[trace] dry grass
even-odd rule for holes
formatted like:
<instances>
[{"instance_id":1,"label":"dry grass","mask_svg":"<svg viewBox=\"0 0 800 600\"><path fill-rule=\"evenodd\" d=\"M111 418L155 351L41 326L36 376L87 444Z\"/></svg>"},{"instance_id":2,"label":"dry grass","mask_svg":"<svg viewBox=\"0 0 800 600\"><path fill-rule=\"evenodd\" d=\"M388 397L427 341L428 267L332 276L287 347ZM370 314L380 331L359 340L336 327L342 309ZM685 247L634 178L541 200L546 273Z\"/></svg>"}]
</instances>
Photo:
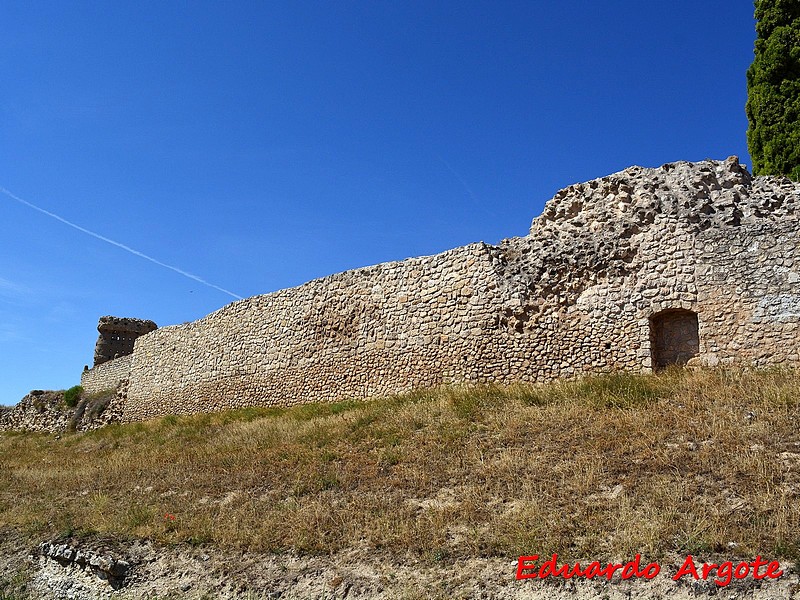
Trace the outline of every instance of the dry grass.
<instances>
[{"instance_id":1,"label":"dry grass","mask_svg":"<svg viewBox=\"0 0 800 600\"><path fill-rule=\"evenodd\" d=\"M510 556L557 552L565 558L629 557L638 552L654 560L667 552L723 551L728 555L797 558L800 553L800 373L794 372L677 371L654 376L615 375L548 386L441 388L378 401L306 406L283 410L250 410L157 420L61 437L30 434L0 434L0 523L38 535L91 534L152 538L163 543L211 543L228 548L325 553L348 547L411 551L433 560L469 556Z\"/></svg>"}]
</instances>

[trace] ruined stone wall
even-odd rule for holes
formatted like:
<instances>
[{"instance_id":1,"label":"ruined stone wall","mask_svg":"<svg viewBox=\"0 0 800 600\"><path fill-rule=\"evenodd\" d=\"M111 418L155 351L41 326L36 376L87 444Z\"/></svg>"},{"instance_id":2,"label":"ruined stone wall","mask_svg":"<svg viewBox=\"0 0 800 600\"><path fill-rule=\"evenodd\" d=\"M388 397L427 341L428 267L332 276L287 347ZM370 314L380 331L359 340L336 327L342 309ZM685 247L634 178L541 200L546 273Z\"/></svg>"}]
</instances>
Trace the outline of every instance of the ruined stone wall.
<instances>
[{"instance_id":1,"label":"ruined stone wall","mask_svg":"<svg viewBox=\"0 0 800 600\"><path fill-rule=\"evenodd\" d=\"M707 231L698 238L698 280L702 282L699 288L698 305L702 316L700 335L703 364L749 364L759 367L771 365L797 365L800 361L800 240L798 219L788 219L782 222L771 222L737 228L731 231Z\"/></svg>"},{"instance_id":2,"label":"ruined stone wall","mask_svg":"<svg viewBox=\"0 0 800 600\"><path fill-rule=\"evenodd\" d=\"M95 366L91 369L83 371L81 375L81 385L87 394L91 394L107 390L116 389L121 382L129 377L133 356L130 354L100 364Z\"/></svg>"},{"instance_id":3,"label":"ruined stone wall","mask_svg":"<svg viewBox=\"0 0 800 600\"><path fill-rule=\"evenodd\" d=\"M53 391L33 390L20 401L16 406L0 411L0 431L30 431L56 433L67 431L86 431L96 429L120 420L122 409L122 400L113 392L93 398L82 395L75 406L66 406L64 399L64 391Z\"/></svg>"},{"instance_id":4,"label":"ruined stone wall","mask_svg":"<svg viewBox=\"0 0 800 600\"><path fill-rule=\"evenodd\" d=\"M526 237L505 240L497 246L475 244L429 257L416 258L341 273L294 288L235 302L196 322L160 329L136 340L124 420L255 405L280 405L385 395L448 382L536 382L620 369L646 372L657 366L654 356L691 364L747 363L756 365L797 364L800 302L797 236L800 186L784 180L753 178L735 159L674 164L655 169L634 168L560 191L546 206ZM698 343L680 341L692 331L672 331L678 312L696 315Z\"/></svg>"},{"instance_id":5,"label":"ruined stone wall","mask_svg":"<svg viewBox=\"0 0 800 600\"><path fill-rule=\"evenodd\" d=\"M499 260L494 249L483 244L475 244L438 255L379 265L327 277L302 286L236 302L196 322L160 329L137 340L124 418L134 420L159 414L193 412L223 407L259 405L282 405L389 394L445 382L501 376L509 359L494 333L498 325L490 307L504 303L505 290L501 289L493 264Z\"/></svg>"}]
</instances>

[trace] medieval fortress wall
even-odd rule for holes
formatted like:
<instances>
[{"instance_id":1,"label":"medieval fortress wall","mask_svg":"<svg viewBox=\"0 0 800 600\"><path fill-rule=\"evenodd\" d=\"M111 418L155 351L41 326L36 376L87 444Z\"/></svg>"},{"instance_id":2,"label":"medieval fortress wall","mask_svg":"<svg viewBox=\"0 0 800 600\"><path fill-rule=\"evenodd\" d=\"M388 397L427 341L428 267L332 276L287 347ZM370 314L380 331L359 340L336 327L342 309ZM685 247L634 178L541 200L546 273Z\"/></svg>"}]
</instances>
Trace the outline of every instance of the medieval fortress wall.
<instances>
[{"instance_id":1,"label":"medieval fortress wall","mask_svg":"<svg viewBox=\"0 0 800 600\"><path fill-rule=\"evenodd\" d=\"M382 264L330 276L298 287L235 302L195 322L158 329L137 338L127 366L118 358L86 372L87 382L98 368L110 371L116 362L128 375L122 418L130 422L157 416L251 406L277 406L384 395L450 382L536 382L620 369L645 372L671 364L797 365L800 352L800 235L800 185L779 178L753 178L733 157L723 162L675 163L656 169L635 168L560 191L533 222L529 236L505 240L500 245L474 244L435 255Z\"/></svg>"},{"instance_id":2,"label":"medieval fortress wall","mask_svg":"<svg viewBox=\"0 0 800 600\"><path fill-rule=\"evenodd\" d=\"M123 381L128 379L130 373L133 360L133 354L128 354L94 366L92 369L84 371L81 375L81 385L87 393L92 394L107 390L114 389Z\"/></svg>"}]
</instances>

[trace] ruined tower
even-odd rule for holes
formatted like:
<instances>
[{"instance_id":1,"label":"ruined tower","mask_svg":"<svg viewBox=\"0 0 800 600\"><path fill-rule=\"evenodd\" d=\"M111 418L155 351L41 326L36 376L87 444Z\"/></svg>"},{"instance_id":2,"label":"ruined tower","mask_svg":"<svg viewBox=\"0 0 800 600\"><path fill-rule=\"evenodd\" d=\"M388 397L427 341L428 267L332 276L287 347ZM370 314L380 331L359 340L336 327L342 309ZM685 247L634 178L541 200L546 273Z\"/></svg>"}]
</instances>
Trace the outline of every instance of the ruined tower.
<instances>
[{"instance_id":1,"label":"ruined tower","mask_svg":"<svg viewBox=\"0 0 800 600\"><path fill-rule=\"evenodd\" d=\"M140 336L155 330L158 326L152 321L133 318L122 318L110 316L104 316L99 319L98 327L99 335L94 354L94 367L119 357L128 355L133 352L135 340Z\"/></svg>"}]
</instances>

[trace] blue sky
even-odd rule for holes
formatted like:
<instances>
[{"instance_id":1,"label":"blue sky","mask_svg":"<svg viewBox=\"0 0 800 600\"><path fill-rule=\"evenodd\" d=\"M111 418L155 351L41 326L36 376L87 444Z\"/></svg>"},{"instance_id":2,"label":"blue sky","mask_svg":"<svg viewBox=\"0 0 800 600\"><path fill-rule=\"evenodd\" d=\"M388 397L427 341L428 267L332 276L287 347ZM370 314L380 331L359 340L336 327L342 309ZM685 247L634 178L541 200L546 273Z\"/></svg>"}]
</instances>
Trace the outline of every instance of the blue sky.
<instances>
[{"instance_id":1,"label":"blue sky","mask_svg":"<svg viewBox=\"0 0 800 600\"><path fill-rule=\"evenodd\" d=\"M6 0L0 4L0 188L87 230L244 297L265 293L351 268L435 252L481 240L491 243L526 233L531 220L558 189L632 166L739 155L746 164L745 72L753 58L754 25L750 0L592 3L576 0L335 2L39 2ZM197 319L232 301L234 297L76 229L3 193L0 197L0 404L14 404L31 389L60 389L77 384L84 364L91 364L98 317L107 314L148 318L163 326Z\"/></svg>"}]
</instances>

